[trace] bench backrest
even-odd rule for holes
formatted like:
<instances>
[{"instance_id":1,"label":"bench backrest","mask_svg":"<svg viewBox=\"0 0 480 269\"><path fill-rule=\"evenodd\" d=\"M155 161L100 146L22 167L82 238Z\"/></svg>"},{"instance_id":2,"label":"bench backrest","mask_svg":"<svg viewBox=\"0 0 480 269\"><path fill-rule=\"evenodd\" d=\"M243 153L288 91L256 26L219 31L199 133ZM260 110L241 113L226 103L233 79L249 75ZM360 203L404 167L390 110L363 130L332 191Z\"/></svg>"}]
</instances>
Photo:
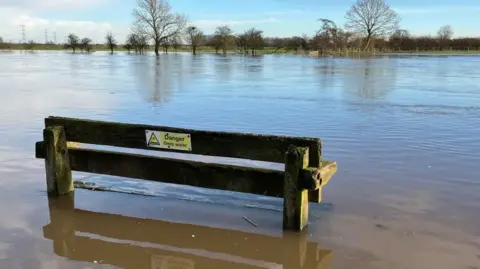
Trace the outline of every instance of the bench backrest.
<instances>
[{"instance_id":1,"label":"bench backrest","mask_svg":"<svg viewBox=\"0 0 480 269\"><path fill-rule=\"evenodd\" d=\"M45 118L44 140L36 143L36 157L45 159L48 194L55 196L68 194L74 190L71 171L77 171L142 179L177 184L284 198L284 229L302 230L308 223L308 202L319 202L321 198L321 190L336 170L336 163L321 160L321 141L316 138L309 138L203 131L147 125L119 123L56 117ZM177 152L193 154L246 159L281 163L285 163L284 171L261 168L194 161L112 151L71 147L67 142L71 142L128 148Z\"/></svg>"},{"instance_id":2,"label":"bench backrest","mask_svg":"<svg viewBox=\"0 0 480 269\"><path fill-rule=\"evenodd\" d=\"M44 120L46 127L53 126L63 126L65 130L66 140L74 142L130 148L165 151L179 152L202 155L238 158L271 162L284 163L286 151L290 145L309 148L309 165L313 167L319 167L321 158L321 151L322 147L320 139L316 138L281 136L205 131L148 125L109 122L57 117L49 117ZM184 147L162 148L160 144L162 139L158 133L173 136L172 142L180 140L188 140Z\"/></svg>"}]
</instances>

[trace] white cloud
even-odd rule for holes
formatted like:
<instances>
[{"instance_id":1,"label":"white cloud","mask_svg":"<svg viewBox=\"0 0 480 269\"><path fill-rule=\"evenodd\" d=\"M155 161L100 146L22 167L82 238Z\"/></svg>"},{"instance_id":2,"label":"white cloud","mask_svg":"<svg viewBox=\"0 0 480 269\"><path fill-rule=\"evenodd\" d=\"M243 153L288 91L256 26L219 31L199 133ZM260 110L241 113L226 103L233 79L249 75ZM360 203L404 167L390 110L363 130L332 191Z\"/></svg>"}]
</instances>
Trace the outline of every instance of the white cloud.
<instances>
[{"instance_id":1,"label":"white cloud","mask_svg":"<svg viewBox=\"0 0 480 269\"><path fill-rule=\"evenodd\" d=\"M307 11L303 10L284 10L282 11L268 11L263 13L266 15L276 15L280 16L283 15L300 14L307 13Z\"/></svg>"},{"instance_id":2,"label":"white cloud","mask_svg":"<svg viewBox=\"0 0 480 269\"><path fill-rule=\"evenodd\" d=\"M480 6L441 6L440 7L436 7L414 8L392 8L396 11L401 14L440 14L456 12L477 12L480 10Z\"/></svg>"},{"instance_id":3,"label":"white cloud","mask_svg":"<svg viewBox=\"0 0 480 269\"><path fill-rule=\"evenodd\" d=\"M83 8L91 8L108 2L110 0L12 0L0 0L0 30L0 35L5 40L11 42L17 42L22 40L22 24L25 28L26 40L32 40L43 43L45 40L45 30L47 30L47 37L49 41L54 41L54 34L58 43L63 43L66 36L70 33L74 33L81 37L87 37L92 38L94 42L103 42L105 33L110 30L117 36L118 41L123 41L128 31L128 25L119 25L118 23L114 26L107 22L103 22L75 20L61 20L49 19L36 15L40 12L47 10L52 11L65 10L74 11Z\"/></svg>"},{"instance_id":4,"label":"white cloud","mask_svg":"<svg viewBox=\"0 0 480 269\"><path fill-rule=\"evenodd\" d=\"M109 0L0 0L0 7L5 7L25 9L32 10L55 9L72 9L83 8L98 5L106 2Z\"/></svg>"},{"instance_id":5,"label":"white cloud","mask_svg":"<svg viewBox=\"0 0 480 269\"><path fill-rule=\"evenodd\" d=\"M264 11L254 12L242 13L234 12L218 13L214 13L202 14L205 16L218 18L220 20L233 20L230 18L235 18L234 21L241 21L259 17L272 16L278 17L292 15L305 14L309 12L305 10L296 9L291 10L276 10Z\"/></svg>"},{"instance_id":6,"label":"white cloud","mask_svg":"<svg viewBox=\"0 0 480 269\"><path fill-rule=\"evenodd\" d=\"M22 39L21 30L21 25L25 26L26 40L32 40L43 43L45 39L45 29L49 30L47 31L49 41L54 41L54 32L58 43L63 43L66 36L70 33L74 33L81 37L87 37L92 38L94 42L99 42L103 43L105 32L111 31L117 36L118 41L123 41L128 31L128 25L121 25L117 24L114 26L108 22L79 21L59 20L51 20L35 16L33 12L25 9L0 7L0 24L5 27L0 28L0 35L5 40L11 42L17 42Z\"/></svg>"},{"instance_id":7,"label":"white cloud","mask_svg":"<svg viewBox=\"0 0 480 269\"><path fill-rule=\"evenodd\" d=\"M214 31L216 27L223 25L233 26L250 25L260 24L267 23L275 23L280 21L274 17L270 17L265 19L247 20L196 20L192 22L195 25L207 31Z\"/></svg>"}]
</instances>

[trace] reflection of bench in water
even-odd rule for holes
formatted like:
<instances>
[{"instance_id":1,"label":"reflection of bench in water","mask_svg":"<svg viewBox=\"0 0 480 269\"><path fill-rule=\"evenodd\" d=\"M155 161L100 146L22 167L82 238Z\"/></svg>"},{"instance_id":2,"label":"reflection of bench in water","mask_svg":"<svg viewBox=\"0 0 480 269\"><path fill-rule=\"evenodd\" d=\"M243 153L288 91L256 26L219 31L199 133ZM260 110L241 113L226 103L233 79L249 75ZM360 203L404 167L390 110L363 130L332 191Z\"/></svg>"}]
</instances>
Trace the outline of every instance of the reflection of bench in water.
<instances>
[{"instance_id":1,"label":"reflection of bench in water","mask_svg":"<svg viewBox=\"0 0 480 269\"><path fill-rule=\"evenodd\" d=\"M53 240L54 252L58 255L72 260L94 262L113 265L123 268L141 269L145 268L164 269L237 268L246 268L323 269L328 268L331 261L331 251L319 249L317 243L307 241L307 233L300 234L284 232L282 238L230 230L218 229L195 225L171 223L162 221L141 219L110 214L100 213L74 209L73 194L61 197L49 198L50 218L50 223L44 227L44 237Z\"/></svg>"},{"instance_id":2,"label":"reflection of bench in water","mask_svg":"<svg viewBox=\"0 0 480 269\"><path fill-rule=\"evenodd\" d=\"M308 202L320 202L322 189L336 171L336 163L321 160L321 141L316 138L274 136L191 130L166 127L49 117L45 121L44 140L36 143L36 157L46 159L47 188L50 196L64 195L74 190L71 170L128 177L215 189L264 195L284 198L283 225L285 229L302 230L308 223ZM238 158L263 161L285 163L285 171L184 160L121 152L81 148L68 146L67 142L73 142L129 148L179 152L201 155Z\"/></svg>"}]
</instances>

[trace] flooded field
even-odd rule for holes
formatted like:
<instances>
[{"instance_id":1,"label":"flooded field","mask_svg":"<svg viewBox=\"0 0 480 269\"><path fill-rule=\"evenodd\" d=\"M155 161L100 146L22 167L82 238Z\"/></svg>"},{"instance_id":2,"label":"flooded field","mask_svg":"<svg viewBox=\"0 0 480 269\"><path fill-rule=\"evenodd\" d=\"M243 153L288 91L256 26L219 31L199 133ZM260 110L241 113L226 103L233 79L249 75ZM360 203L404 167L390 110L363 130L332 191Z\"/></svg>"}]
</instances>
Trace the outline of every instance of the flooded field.
<instances>
[{"instance_id":1,"label":"flooded field","mask_svg":"<svg viewBox=\"0 0 480 269\"><path fill-rule=\"evenodd\" d=\"M55 52L17 53L0 53L0 269L115 268L189 268L309 268L469 269L480 268L480 71L480 56L431 57L380 57L373 59L316 59L296 56L224 57L212 55L168 54L161 57L97 53L90 55ZM325 158L337 161L339 169L324 190L322 204L310 204L310 225L304 234L282 232L282 200L278 199L155 183L130 179L75 173L75 178L122 191L137 191L148 195L133 195L77 189L74 196L55 200L47 199L44 162L34 158L35 142L42 140L43 119L49 116L60 116L197 129L315 137L322 138ZM258 227L252 225L242 218L251 219Z\"/></svg>"}]
</instances>

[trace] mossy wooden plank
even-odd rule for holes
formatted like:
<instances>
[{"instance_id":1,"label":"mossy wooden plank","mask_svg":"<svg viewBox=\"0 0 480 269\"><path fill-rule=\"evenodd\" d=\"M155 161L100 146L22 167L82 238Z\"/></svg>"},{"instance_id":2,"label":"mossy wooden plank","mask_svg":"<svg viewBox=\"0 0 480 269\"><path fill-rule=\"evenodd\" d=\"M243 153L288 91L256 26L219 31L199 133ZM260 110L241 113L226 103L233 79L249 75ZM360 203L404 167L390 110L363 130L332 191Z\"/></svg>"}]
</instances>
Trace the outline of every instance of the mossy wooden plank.
<instances>
[{"instance_id":1,"label":"mossy wooden plank","mask_svg":"<svg viewBox=\"0 0 480 269\"><path fill-rule=\"evenodd\" d=\"M326 161L322 161L322 164L320 168L312 167L308 167L303 169L304 176L305 178L310 177L314 178L312 179L317 179L317 181L312 181L312 182L320 184L315 188L315 186L312 186L308 189L315 189L326 185L330 180L337 170L337 164L336 162Z\"/></svg>"},{"instance_id":2,"label":"mossy wooden plank","mask_svg":"<svg viewBox=\"0 0 480 269\"><path fill-rule=\"evenodd\" d=\"M304 177L308 177L310 175L313 177L318 179L318 181L313 181L320 184L319 185L309 189L314 189L309 191L309 202L320 203L322 200L322 186L326 185L335 173L337 170L337 166L336 162L327 161L325 160L321 160L319 168L311 167L306 169Z\"/></svg>"},{"instance_id":3,"label":"mossy wooden plank","mask_svg":"<svg viewBox=\"0 0 480 269\"><path fill-rule=\"evenodd\" d=\"M278 197L283 197L283 172L274 170L218 164L212 164L194 161L173 159L144 155L92 150L90 149L70 149L70 159L73 170L78 171L101 174L143 179L168 183L223 190L247 193Z\"/></svg>"},{"instance_id":4,"label":"mossy wooden plank","mask_svg":"<svg viewBox=\"0 0 480 269\"><path fill-rule=\"evenodd\" d=\"M44 141L40 141L35 143L35 157L37 158L44 159L45 157L45 145ZM78 148L80 145L80 143L75 142L71 142L67 141L67 149L70 148Z\"/></svg>"},{"instance_id":5,"label":"mossy wooden plank","mask_svg":"<svg viewBox=\"0 0 480 269\"><path fill-rule=\"evenodd\" d=\"M315 164L320 163L321 149L321 141L317 138L294 137L222 132L204 131L167 127L146 125L108 122L78 119L54 117L45 118L45 126L61 125L65 128L67 140L83 143L163 151L176 151L174 150L148 147L146 143L145 132L147 130L191 134L192 151L188 152L180 151L185 153L249 159L273 162L284 162L285 154L289 145L294 145L304 147L308 147L311 152L316 152L316 154L310 154L310 163Z\"/></svg>"},{"instance_id":6,"label":"mossy wooden plank","mask_svg":"<svg viewBox=\"0 0 480 269\"><path fill-rule=\"evenodd\" d=\"M166 158L146 155L88 149L75 148L69 148L70 165L72 170L77 171L110 175L144 179L154 181L223 190L263 195L275 197L284 197L284 172L276 170L201 162L186 160ZM306 187L319 185L315 178L308 174L304 177L301 172L298 185ZM36 147L37 151L45 148L40 141ZM36 156L41 158L46 154L36 151Z\"/></svg>"},{"instance_id":7,"label":"mossy wooden plank","mask_svg":"<svg viewBox=\"0 0 480 269\"><path fill-rule=\"evenodd\" d=\"M64 128L61 126L50 126L45 129L43 133L44 139L44 145L38 148L45 151L45 161L46 173L47 189L48 195L53 196L64 195L74 190L69 157L67 145Z\"/></svg>"},{"instance_id":8,"label":"mossy wooden plank","mask_svg":"<svg viewBox=\"0 0 480 269\"><path fill-rule=\"evenodd\" d=\"M322 157L321 146L320 148L312 150L311 148L309 151L309 161L310 159L309 166L312 167L321 167L322 165ZM308 194L309 203L310 202L319 203L321 200L321 190L317 188L314 188L314 190L310 190Z\"/></svg>"},{"instance_id":9,"label":"mossy wooden plank","mask_svg":"<svg viewBox=\"0 0 480 269\"><path fill-rule=\"evenodd\" d=\"M46 156L44 155L46 154L45 151L46 151L45 147L45 143L44 141L40 141L35 143L35 157L41 159L45 159Z\"/></svg>"},{"instance_id":10,"label":"mossy wooden plank","mask_svg":"<svg viewBox=\"0 0 480 269\"><path fill-rule=\"evenodd\" d=\"M302 189L302 183L300 179L302 176L301 170L308 167L308 148L297 147L291 145L286 153L285 161L284 188L284 216L283 225L284 229L300 231L308 224L308 190Z\"/></svg>"}]
</instances>

